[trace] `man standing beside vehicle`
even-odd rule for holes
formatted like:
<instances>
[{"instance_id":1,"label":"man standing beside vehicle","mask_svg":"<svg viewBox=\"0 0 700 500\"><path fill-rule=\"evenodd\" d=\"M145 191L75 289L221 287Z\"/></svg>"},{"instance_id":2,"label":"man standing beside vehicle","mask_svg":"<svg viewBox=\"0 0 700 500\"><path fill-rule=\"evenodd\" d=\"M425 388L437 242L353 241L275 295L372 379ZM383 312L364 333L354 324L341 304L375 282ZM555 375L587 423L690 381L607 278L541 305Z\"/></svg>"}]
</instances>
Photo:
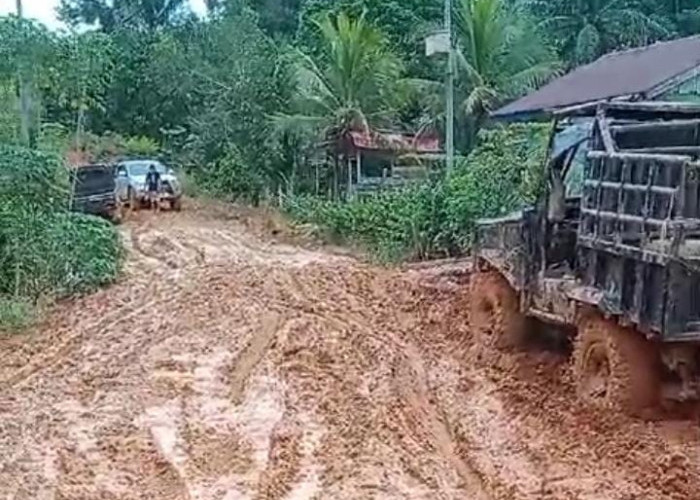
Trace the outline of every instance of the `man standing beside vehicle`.
<instances>
[{"instance_id":1,"label":"man standing beside vehicle","mask_svg":"<svg viewBox=\"0 0 700 500\"><path fill-rule=\"evenodd\" d=\"M145 186L147 194L147 200L151 208L155 208L156 212L160 210L160 200L161 180L161 176L157 169L155 164L151 164L145 179Z\"/></svg>"}]
</instances>

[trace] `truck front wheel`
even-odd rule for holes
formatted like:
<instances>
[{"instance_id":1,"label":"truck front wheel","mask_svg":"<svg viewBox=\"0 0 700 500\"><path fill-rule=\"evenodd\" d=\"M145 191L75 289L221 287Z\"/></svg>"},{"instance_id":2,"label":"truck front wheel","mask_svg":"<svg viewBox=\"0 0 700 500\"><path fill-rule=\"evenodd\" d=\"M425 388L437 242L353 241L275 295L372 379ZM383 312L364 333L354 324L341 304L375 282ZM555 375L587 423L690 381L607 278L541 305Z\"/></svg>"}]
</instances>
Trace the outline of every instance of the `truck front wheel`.
<instances>
[{"instance_id":1,"label":"truck front wheel","mask_svg":"<svg viewBox=\"0 0 700 500\"><path fill-rule=\"evenodd\" d=\"M640 333L631 328L623 327L613 320L604 319L600 314L593 313L580 322L578 336L575 344L573 360L573 373L579 397L590 404L616 409L631 415L638 416L646 409L657 406L660 392L660 377L661 369L659 353L655 346Z\"/></svg>"},{"instance_id":2,"label":"truck front wheel","mask_svg":"<svg viewBox=\"0 0 700 500\"><path fill-rule=\"evenodd\" d=\"M476 273L471 277L470 322L475 341L479 346L488 345L501 349L517 347L522 344L526 328L526 319L519 309L518 295L505 278L498 273L493 271Z\"/></svg>"}]
</instances>

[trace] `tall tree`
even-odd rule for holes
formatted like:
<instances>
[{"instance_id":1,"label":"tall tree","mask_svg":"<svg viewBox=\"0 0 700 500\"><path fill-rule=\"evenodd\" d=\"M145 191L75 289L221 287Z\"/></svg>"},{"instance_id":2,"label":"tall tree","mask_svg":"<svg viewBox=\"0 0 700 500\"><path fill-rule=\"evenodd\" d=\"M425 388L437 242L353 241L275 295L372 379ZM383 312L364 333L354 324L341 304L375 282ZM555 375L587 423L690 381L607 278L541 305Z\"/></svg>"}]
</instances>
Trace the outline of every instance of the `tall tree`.
<instances>
[{"instance_id":1,"label":"tall tree","mask_svg":"<svg viewBox=\"0 0 700 500\"><path fill-rule=\"evenodd\" d=\"M573 65L590 62L603 54L613 50L646 44L668 35L668 29L646 10L640 0L523 0L543 22L543 27L554 35L561 52L568 62Z\"/></svg>"},{"instance_id":2,"label":"tall tree","mask_svg":"<svg viewBox=\"0 0 700 500\"><path fill-rule=\"evenodd\" d=\"M478 127L490 110L507 99L515 97L534 89L559 72L560 64L553 50L526 11L504 0L458 0L456 20L459 88L463 98L461 109L474 118Z\"/></svg>"},{"instance_id":3,"label":"tall tree","mask_svg":"<svg viewBox=\"0 0 700 500\"><path fill-rule=\"evenodd\" d=\"M20 136L23 143L32 145L36 136L36 119L39 111L36 105L36 95L39 87L50 71L52 55L54 48L55 37L42 25L27 19L12 16L8 17L0 17L0 84L10 82L19 97L20 119Z\"/></svg>"},{"instance_id":4,"label":"tall tree","mask_svg":"<svg viewBox=\"0 0 700 500\"><path fill-rule=\"evenodd\" d=\"M75 131L75 144L78 148L82 145L83 133L94 115L99 115L104 109L108 90L113 78L114 46L112 37L96 31L90 31L65 37L61 37L57 40L55 53L51 63L54 68L42 89L46 102L47 110L46 116L52 121L71 126Z\"/></svg>"},{"instance_id":5,"label":"tall tree","mask_svg":"<svg viewBox=\"0 0 700 500\"><path fill-rule=\"evenodd\" d=\"M688 36L700 32L700 0L642 0L641 3L645 11L672 35Z\"/></svg>"},{"instance_id":6,"label":"tall tree","mask_svg":"<svg viewBox=\"0 0 700 500\"><path fill-rule=\"evenodd\" d=\"M132 26L141 26L151 29L169 24L177 14L182 13L187 4L187 0L62 0L58 11L61 19L73 25L84 23L89 24L99 24L106 32L114 31L117 27Z\"/></svg>"},{"instance_id":7,"label":"tall tree","mask_svg":"<svg viewBox=\"0 0 700 500\"><path fill-rule=\"evenodd\" d=\"M364 15L354 19L342 13L337 16L326 15L315 21L321 35L322 55L313 57L298 51L296 64L297 84L295 103L302 123L313 125L325 137L338 138L350 130L368 130L370 121L383 117L391 110L394 87L401 73L401 64L389 49L382 34L368 24Z\"/></svg>"},{"instance_id":8,"label":"tall tree","mask_svg":"<svg viewBox=\"0 0 700 500\"><path fill-rule=\"evenodd\" d=\"M19 82L20 109L21 135L22 142L28 146L32 142L31 125L31 117L32 113L31 106L32 105L30 91L31 82L28 81L29 75L27 75L25 71L20 71L18 76ZM20 20L23 19L23 4L22 0L16 0L16 10L17 16Z\"/></svg>"},{"instance_id":9,"label":"tall tree","mask_svg":"<svg viewBox=\"0 0 700 500\"><path fill-rule=\"evenodd\" d=\"M437 78L438 73L434 64L425 57L424 38L430 33L443 25L443 6L441 0L304 0L300 17L301 22L299 42L303 45L312 46L316 29L315 19L325 12L330 12L334 15L344 12L353 17L358 17L364 13L367 22L378 29L385 35L393 50L403 61L409 73L415 76Z\"/></svg>"},{"instance_id":10,"label":"tall tree","mask_svg":"<svg viewBox=\"0 0 700 500\"><path fill-rule=\"evenodd\" d=\"M304 129L314 133L319 141L326 141L337 160L340 153L341 141L349 131L369 131L371 123L377 124L390 119L395 109L397 88L402 72L402 67L397 57L391 52L382 33L368 24L363 14L353 19L343 12L337 15L325 14L314 21L320 35L320 52L313 56L300 52L296 53L296 93L294 97L295 115L276 116L277 127L288 130ZM337 167L335 174L336 182L340 174Z\"/></svg>"}]
</instances>

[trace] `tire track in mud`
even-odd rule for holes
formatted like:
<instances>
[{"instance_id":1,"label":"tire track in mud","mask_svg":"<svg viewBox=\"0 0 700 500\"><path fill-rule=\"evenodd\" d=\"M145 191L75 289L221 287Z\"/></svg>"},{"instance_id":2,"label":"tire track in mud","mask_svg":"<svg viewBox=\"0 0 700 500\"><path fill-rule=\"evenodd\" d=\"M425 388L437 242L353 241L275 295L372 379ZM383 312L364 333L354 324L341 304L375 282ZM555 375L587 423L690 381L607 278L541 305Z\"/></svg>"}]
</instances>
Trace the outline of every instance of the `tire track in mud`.
<instances>
[{"instance_id":1,"label":"tire track in mud","mask_svg":"<svg viewBox=\"0 0 700 500\"><path fill-rule=\"evenodd\" d=\"M316 498L571 500L595 499L695 500L699 437L682 436L685 457L659 457L670 450L657 428L587 414L576 407L548 373L561 365L529 363L531 374L523 374L516 354L499 354L485 349L485 358L476 355L466 313L469 295L461 261L421 265L396 272L327 254L266 242L232 222L189 215L166 215L127 222L123 231L130 254L124 280L96 300L72 301L58 315L60 329L43 328L36 334L43 337L28 354L10 344L6 350L28 364L11 363L1 372L0 389L8 395L8 409L0 412L0 484L11 472L18 483L37 483L44 498L160 498L208 500L238 498L288 500ZM76 448L74 433L89 429L101 456ZM44 454L56 457L57 479L46 474ZM104 485L110 478L124 481L114 495ZM75 401L74 413L63 408L62 401Z\"/></svg>"},{"instance_id":2,"label":"tire track in mud","mask_svg":"<svg viewBox=\"0 0 700 500\"><path fill-rule=\"evenodd\" d=\"M245 388L246 381L251 373L263 358L280 328L282 321L281 315L274 313L268 313L263 317L261 331L256 335L254 334L252 339L240 354L234 363L235 367L231 373L229 378L230 390L230 397L235 404L240 404Z\"/></svg>"},{"instance_id":3,"label":"tire track in mud","mask_svg":"<svg viewBox=\"0 0 700 500\"><path fill-rule=\"evenodd\" d=\"M305 309L304 317L313 320L316 325L327 325L324 329L343 331L351 330L354 341L362 339L385 346L386 351L396 353L395 367L391 371L394 375L391 383L402 402L399 406L399 411L405 415L397 425L405 430L401 433L414 443L409 448L426 446L426 440L429 448L435 450L444 463L453 471L457 480L456 484L459 491L469 492L470 498L477 500L485 500L489 498L479 475L458 453L455 439L445 416L433 403L420 353L410 340L402 338L411 336L407 333L407 327L400 317L389 321L392 326L388 331L383 327L380 331L371 321L354 310L362 304L351 303L348 310L337 311L337 304L332 303L316 302L324 295L318 290L314 290L306 281L295 274L291 274L292 282L304 302L313 302L313 307ZM431 482L439 484L439 491L453 491L454 487L448 473L447 477L440 475L431 476L426 486ZM343 384L342 379L336 379Z\"/></svg>"},{"instance_id":4,"label":"tire track in mud","mask_svg":"<svg viewBox=\"0 0 700 500\"><path fill-rule=\"evenodd\" d=\"M77 348L89 333L100 332L107 332L122 324L132 320L148 311L157 307L166 307L177 302L181 296L196 287L196 283L192 282L182 287L169 282L166 278L157 283L152 289L140 290L142 296L160 296L157 300L149 300L134 308L118 308L96 322L82 327L75 333L70 333L65 339L61 339L58 345L52 345L49 350L30 362L14 373L4 379L0 380L0 390L4 391L12 387L20 386L30 381L37 373L49 371L54 368L67 358L73 350ZM128 231L124 236L125 240L130 241L133 252L130 259L132 265L142 259L156 263L158 267L163 267L161 261L171 270L183 267L173 263L172 259L160 260L168 256L168 251L163 254L141 245L141 235L146 233L151 227L150 221L139 225ZM190 246L196 255L196 259L185 259L184 264L188 269L193 270L203 265L205 261L203 252L195 245L183 240L184 244L177 244L167 237L159 234L160 241L168 241L170 248L175 250L178 255ZM161 295L160 290L169 290L168 294L164 299Z\"/></svg>"},{"instance_id":5,"label":"tire track in mud","mask_svg":"<svg viewBox=\"0 0 700 500\"><path fill-rule=\"evenodd\" d=\"M488 500L489 496L480 476L470 464L463 460L457 451L456 441L447 421L446 416L431 400L431 392L428 386L428 377L417 349L412 345L408 345L402 353L404 357L399 363L394 382L406 405L415 415L419 417L431 440L433 446L458 475L461 481L461 487L470 493L470 500ZM442 489L447 490L446 486Z\"/></svg>"},{"instance_id":6,"label":"tire track in mud","mask_svg":"<svg viewBox=\"0 0 700 500\"><path fill-rule=\"evenodd\" d=\"M0 381L0 390L6 390L12 387L21 385L29 381L32 377L40 372L48 371L62 362L80 343L90 332L110 330L121 323L126 322L142 314L157 305L166 305L175 301L177 297L173 297L167 301L157 300L148 302L128 312L118 310L108 316L93 324L83 328L70 336L49 352L32 361L20 370L7 378Z\"/></svg>"}]
</instances>

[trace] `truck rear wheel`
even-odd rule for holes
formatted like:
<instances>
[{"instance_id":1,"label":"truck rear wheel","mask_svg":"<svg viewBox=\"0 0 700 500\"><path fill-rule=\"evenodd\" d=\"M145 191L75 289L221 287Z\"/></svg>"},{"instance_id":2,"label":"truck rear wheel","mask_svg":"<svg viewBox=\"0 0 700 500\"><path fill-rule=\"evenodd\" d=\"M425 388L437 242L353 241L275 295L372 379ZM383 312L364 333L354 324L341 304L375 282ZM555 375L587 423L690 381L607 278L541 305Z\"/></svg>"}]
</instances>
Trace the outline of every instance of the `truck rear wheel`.
<instances>
[{"instance_id":1,"label":"truck rear wheel","mask_svg":"<svg viewBox=\"0 0 700 500\"><path fill-rule=\"evenodd\" d=\"M471 278L471 298L470 323L477 345L489 345L501 349L517 347L522 344L526 328L526 319L519 309L518 295L505 278L495 271L475 273Z\"/></svg>"},{"instance_id":2,"label":"truck rear wheel","mask_svg":"<svg viewBox=\"0 0 700 500\"><path fill-rule=\"evenodd\" d=\"M631 415L639 416L641 411L657 406L660 392L660 375L661 371L659 355L655 346L640 333L631 328L623 327L613 320L608 320L597 314L593 314L581 322L574 350L573 369L578 394L585 401L594 405L616 409Z\"/></svg>"}]
</instances>

